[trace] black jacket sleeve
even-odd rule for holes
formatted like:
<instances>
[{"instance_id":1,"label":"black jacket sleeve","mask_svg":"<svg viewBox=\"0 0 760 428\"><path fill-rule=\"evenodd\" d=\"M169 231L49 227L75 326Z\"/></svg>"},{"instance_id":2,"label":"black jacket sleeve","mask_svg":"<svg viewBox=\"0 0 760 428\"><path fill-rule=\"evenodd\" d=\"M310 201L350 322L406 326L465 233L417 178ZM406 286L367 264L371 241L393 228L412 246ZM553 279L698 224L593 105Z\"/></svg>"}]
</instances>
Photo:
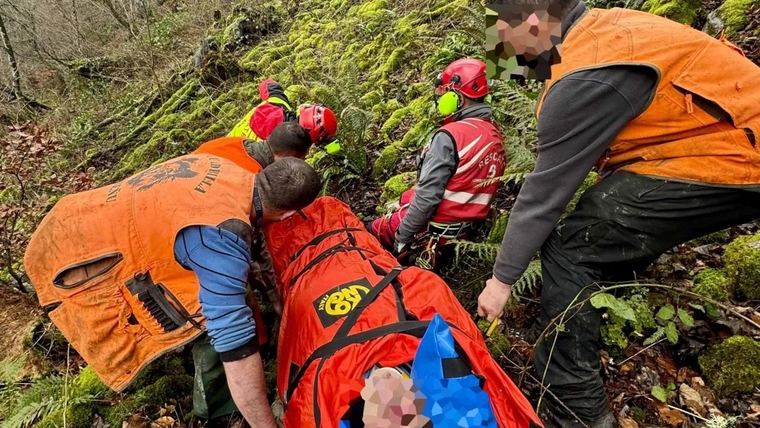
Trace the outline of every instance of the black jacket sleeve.
<instances>
[{"instance_id":1,"label":"black jacket sleeve","mask_svg":"<svg viewBox=\"0 0 760 428\"><path fill-rule=\"evenodd\" d=\"M537 162L533 172L527 176L510 216L509 223L493 271L495 278L511 285L518 280L560 218L564 209L584 179L618 134L628 123L646 109L656 88L657 74L646 66L613 66L605 68L577 72L558 81L547 92L538 122Z\"/></svg>"}]
</instances>

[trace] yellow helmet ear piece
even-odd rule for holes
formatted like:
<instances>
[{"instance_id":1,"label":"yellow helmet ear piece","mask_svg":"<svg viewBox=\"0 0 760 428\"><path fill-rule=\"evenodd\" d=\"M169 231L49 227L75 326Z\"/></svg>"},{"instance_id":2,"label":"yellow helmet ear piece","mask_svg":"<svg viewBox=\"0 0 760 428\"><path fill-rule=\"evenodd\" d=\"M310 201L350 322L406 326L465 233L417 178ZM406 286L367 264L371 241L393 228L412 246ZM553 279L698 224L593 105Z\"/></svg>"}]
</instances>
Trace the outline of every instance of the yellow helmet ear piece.
<instances>
[{"instance_id":1,"label":"yellow helmet ear piece","mask_svg":"<svg viewBox=\"0 0 760 428\"><path fill-rule=\"evenodd\" d=\"M444 116L448 116L456 112L459 107L459 97L457 93L452 91L448 91L437 99L437 108L439 113Z\"/></svg>"},{"instance_id":2,"label":"yellow helmet ear piece","mask_svg":"<svg viewBox=\"0 0 760 428\"><path fill-rule=\"evenodd\" d=\"M325 146L325 150L328 154L333 155L340 153L342 149L340 143L337 141L333 141Z\"/></svg>"}]
</instances>

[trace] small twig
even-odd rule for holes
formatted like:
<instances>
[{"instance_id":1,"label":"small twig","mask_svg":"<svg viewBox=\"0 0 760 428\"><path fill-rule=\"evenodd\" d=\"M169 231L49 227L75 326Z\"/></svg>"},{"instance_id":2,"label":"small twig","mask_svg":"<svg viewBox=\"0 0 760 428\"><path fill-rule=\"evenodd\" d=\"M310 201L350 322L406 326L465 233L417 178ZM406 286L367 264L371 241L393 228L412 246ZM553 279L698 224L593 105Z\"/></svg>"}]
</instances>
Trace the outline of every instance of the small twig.
<instances>
[{"instance_id":1,"label":"small twig","mask_svg":"<svg viewBox=\"0 0 760 428\"><path fill-rule=\"evenodd\" d=\"M649 349L653 347L666 340L668 339L666 338L662 338L637 352L633 355L627 358L621 362L620 363L616 363L615 366L621 366L630 360L634 358Z\"/></svg>"},{"instance_id":2,"label":"small twig","mask_svg":"<svg viewBox=\"0 0 760 428\"><path fill-rule=\"evenodd\" d=\"M524 373L542 389L542 395L545 393L552 397L558 404L582 425L586 428L590 428L587 424L580 419L573 411L552 392L549 390L549 386L545 385L534 376L529 373L525 367ZM512 360L501 351L502 356L511 364L512 364L516 367L521 367L517 363ZM540 407L540 402L536 407L536 411L538 411Z\"/></svg>"}]
</instances>

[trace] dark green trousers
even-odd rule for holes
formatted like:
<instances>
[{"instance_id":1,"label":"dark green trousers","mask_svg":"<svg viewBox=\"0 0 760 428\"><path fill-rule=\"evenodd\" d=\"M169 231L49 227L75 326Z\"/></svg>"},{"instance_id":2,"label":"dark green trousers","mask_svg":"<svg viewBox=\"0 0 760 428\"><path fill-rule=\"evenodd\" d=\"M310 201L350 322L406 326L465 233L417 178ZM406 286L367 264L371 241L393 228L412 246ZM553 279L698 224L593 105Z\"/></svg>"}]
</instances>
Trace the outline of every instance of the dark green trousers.
<instances>
[{"instance_id":1,"label":"dark green trousers","mask_svg":"<svg viewBox=\"0 0 760 428\"><path fill-rule=\"evenodd\" d=\"M194 377L193 404L193 412L196 416L207 419L212 419L228 415L235 412L237 408L231 396L228 385L223 365L218 353L213 349L208 336L204 335L193 343L192 353L195 370Z\"/></svg>"},{"instance_id":2,"label":"dark green trousers","mask_svg":"<svg viewBox=\"0 0 760 428\"><path fill-rule=\"evenodd\" d=\"M723 229L760 218L760 192L756 189L718 187L670 181L617 171L583 193L575 210L554 231L541 250L543 278L540 319L544 326L564 311L580 293L579 302L595 290L588 285L603 281L623 281L633 279L636 271L646 267L664 252L683 242ZM552 351L555 334L550 334L538 343L534 355L539 378L546 372L545 383L554 394L577 415L586 421L594 421L606 414L608 408L599 355L601 344L600 332L601 314L587 303L566 322L563 332L559 333ZM568 421L547 421L547 426L577 426ZM562 413L560 405L550 400L548 404L552 414Z\"/></svg>"}]
</instances>

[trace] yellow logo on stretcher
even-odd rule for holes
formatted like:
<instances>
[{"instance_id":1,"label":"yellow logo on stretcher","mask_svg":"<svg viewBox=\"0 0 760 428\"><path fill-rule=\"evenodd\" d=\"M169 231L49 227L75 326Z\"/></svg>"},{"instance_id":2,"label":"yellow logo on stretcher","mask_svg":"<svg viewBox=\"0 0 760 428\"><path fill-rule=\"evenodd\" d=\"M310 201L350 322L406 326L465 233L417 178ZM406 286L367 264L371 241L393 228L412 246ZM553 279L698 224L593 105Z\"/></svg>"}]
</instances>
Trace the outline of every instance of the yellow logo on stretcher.
<instances>
[{"instance_id":1,"label":"yellow logo on stretcher","mask_svg":"<svg viewBox=\"0 0 760 428\"><path fill-rule=\"evenodd\" d=\"M332 293L325 297L321 306L320 304L320 309L325 311L328 315L335 316L344 316L354 309L365 295L369 293L369 288L358 284L354 284Z\"/></svg>"},{"instance_id":2,"label":"yellow logo on stretcher","mask_svg":"<svg viewBox=\"0 0 760 428\"><path fill-rule=\"evenodd\" d=\"M355 309L362 300L371 290L371 285L366 278L361 278L336 287L328 291L312 303L324 327L328 327L342 317L345 316Z\"/></svg>"}]
</instances>

